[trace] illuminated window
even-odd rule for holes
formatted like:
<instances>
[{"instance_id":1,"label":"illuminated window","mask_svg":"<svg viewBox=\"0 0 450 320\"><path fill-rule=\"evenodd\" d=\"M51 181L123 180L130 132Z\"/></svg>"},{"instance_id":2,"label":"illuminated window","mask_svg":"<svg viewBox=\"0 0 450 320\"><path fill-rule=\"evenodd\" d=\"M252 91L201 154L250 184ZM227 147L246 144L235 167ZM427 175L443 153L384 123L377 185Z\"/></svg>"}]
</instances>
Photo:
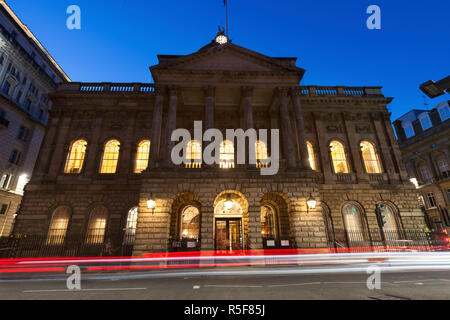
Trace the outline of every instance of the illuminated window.
<instances>
[{"instance_id":1,"label":"illuminated window","mask_svg":"<svg viewBox=\"0 0 450 320\"><path fill-rule=\"evenodd\" d=\"M346 230L355 231L360 231L362 230L361 223L361 219L359 211L355 205L349 204L345 204L343 208L344 221Z\"/></svg>"},{"instance_id":2,"label":"illuminated window","mask_svg":"<svg viewBox=\"0 0 450 320\"><path fill-rule=\"evenodd\" d=\"M60 206L54 210L48 232L47 239L46 243L51 245L60 244L64 243L70 217L70 208L66 206Z\"/></svg>"},{"instance_id":3,"label":"illuminated window","mask_svg":"<svg viewBox=\"0 0 450 320\"><path fill-rule=\"evenodd\" d=\"M201 167L202 157L202 148L201 143L195 140L192 140L188 143L187 148L187 152L186 157L187 161L186 166L188 168L199 168Z\"/></svg>"},{"instance_id":4,"label":"illuminated window","mask_svg":"<svg viewBox=\"0 0 450 320\"><path fill-rule=\"evenodd\" d=\"M312 145L308 140L307 144L307 148L309 160L309 163L312 169L315 170L316 170L315 159L314 150Z\"/></svg>"},{"instance_id":5,"label":"illuminated window","mask_svg":"<svg viewBox=\"0 0 450 320\"><path fill-rule=\"evenodd\" d=\"M226 140L221 143L220 148L220 168L234 168L234 145L231 141L227 140Z\"/></svg>"},{"instance_id":6,"label":"illuminated window","mask_svg":"<svg viewBox=\"0 0 450 320\"><path fill-rule=\"evenodd\" d=\"M123 242L123 244L132 244L134 243L136 231L138 214L138 207L133 207L128 212L126 224L124 237Z\"/></svg>"},{"instance_id":7,"label":"illuminated window","mask_svg":"<svg viewBox=\"0 0 450 320\"><path fill-rule=\"evenodd\" d=\"M100 173L116 173L120 147L120 142L116 140L109 140L105 145L101 166Z\"/></svg>"},{"instance_id":8,"label":"illuminated window","mask_svg":"<svg viewBox=\"0 0 450 320\"><path fill-rule=\"evenodd\" d=\"M264 167L268 167L268 162L266 161L260 161L263 160L267 160L268 158L267 147L265 143L263 141L259 140L255 142L256 165L259 168Z\"/></svg>"},{"instance_id":9,"label":"illuminated window","mask_svg":"<svg viewBox=\"0 0 450 320\"><path fill-rule=\"evenodd\" d=\"M192 206L188 206L183 209L181 216L181 226L180 239L193 239L198 240L199 236L200 217L199 208Z\"/></svg>"},{"instance_id":10,"label":"illuminated window","mask_svg":"<svg viewBox=\"0 0 450 320\"><path fill-rule=\"evenodd\" d=\"M385 223L383 227L383 230L385 234L386 239L389 240L394 240L398 239L397 224L393 210L387 205L385 204L381 204L380 207L381 212L384 217Z\"/></svg>"},{"instance_id":11,"label":"illuminated window","mask_svg":"<svg viewBox=\"0 0 450 320\"><path fill-rule=\"evenodd\" d=\"M84 140L78 140L74 142L73 142L67 156L64 172L67 173L73 173L77 174L80 173L83 165L87 144L88 143Z\"/></svg>"},{"instance_id":12,"label":"illuminated window","mask_svg":"<svg viewBox=\"0 0 450 320\"><path fill-rule=\"evenodd\" d=\"M146 169L148 165L149 158L150 144L150 140L143 140L138 144L136 160L135 173L140 173Z\"/></svg>"},{"instance_id":13,"label":"illuminated window","mask_svg":"<svg viewBox=\"0 0 450 320\"><path fill-rule=\"evenodd\" d=\"M367 173L382 173L381 166L379 160L378 155L373 144L370 142L366 141L362 141L360 144L361 151L363 160L365 167Z\"/></svg>"},{"instance_id":14,"label":"illuminated window","mask_svg":"<svg viewBox=\"0 0 450 320\"><path fill-rule=\"evenodd\" d=\"M276 236L275 217L275 213L274 209L270 206L261 206L261 233L263 238L274 239Z\"/></svg>"},{"instance_id":15,"label":"illuminated window","mask_svg":"<svg viewBox=\"0 0 450 320\"><path fill-rule=\"evenodd\" d=\"M86 243L94 244L103 243L104 239L106 225L107 217L107 209L102 206L98 206L93 209L91 213L86 238Z\"/></svg>"},{"instance_id":16,"label":"illuminated window","mask_svg":"<svg viewBox=\"0 0 450 320\"><path fill-rule=\"evenodd\" d=\"M344 146L339 142L337 141L333 141L330 143L331 159L332 157L333 166L335 173L349 173L348 165L347 163Z\"/></svg>"}]
</instances>

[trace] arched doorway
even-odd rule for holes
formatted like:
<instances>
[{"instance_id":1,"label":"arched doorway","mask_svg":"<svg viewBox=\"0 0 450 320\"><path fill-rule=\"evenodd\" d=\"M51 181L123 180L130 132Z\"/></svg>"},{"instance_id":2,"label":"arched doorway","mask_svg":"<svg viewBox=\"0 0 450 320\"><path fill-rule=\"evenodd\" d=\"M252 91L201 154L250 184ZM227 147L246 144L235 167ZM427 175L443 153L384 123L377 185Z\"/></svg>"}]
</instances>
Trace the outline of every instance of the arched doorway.
<instances>
[{"instance_id":1,"label":"arched doorway","mask_svg":"<svg viewBox=\"0 0 450 320\"><path fill-rule=\"evenodd\" d=\"M245 248L245 230L244 211L243 207L244 203L244 199L238 193L230 192L223 192L216 198L214 209L214 220L215 250L227 250L225 251L241 250Z\"/></svg>"}]
</instances>

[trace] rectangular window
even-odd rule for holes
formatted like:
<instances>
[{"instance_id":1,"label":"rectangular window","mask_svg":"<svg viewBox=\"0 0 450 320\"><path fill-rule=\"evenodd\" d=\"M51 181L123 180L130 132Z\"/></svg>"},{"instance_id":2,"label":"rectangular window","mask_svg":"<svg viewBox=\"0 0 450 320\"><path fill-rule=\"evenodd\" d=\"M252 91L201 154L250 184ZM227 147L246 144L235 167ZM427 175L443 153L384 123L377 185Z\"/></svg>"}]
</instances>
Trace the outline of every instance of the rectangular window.
<instances>
[{"instance_id":1,"label":"rectangular window","mask_svg":"<svg viewBox=\"0 0 450 320\"><path fill-rule=\"evenodd\" d=\"M6 204L2 204L0 210L0 215L2 215L6 214L8 207L8 205Z\"/></svg>"},{"instance_id":2,"label":"rectangular window","mask_svg":"<svg viewBox=\"0 0 450 320\"><path fill-rule=\"evenodd\" d=\"M9 95L9 93L11 86L9 82L7 81L6 81L2 90L2 91L5 95Z\"/></svg>"},{"instance_id":3,"label":"rectangular window","mask_svg":"<svg viewBox=\"0 0 450 320\"><path fill-rule=\"evenodd\" d=\"M11 175L7 174L3 174L1 179L0 182L0 188L5 189L7 189L11 180Z\"/></svg>"},{"instance_id":4,"label":"rectangular window","mask_svg":"<svg viewBox=\"0 0 450 320\"><path fill-rule=\"evenodd\" d=\"M25 109L29 111L31 106L31 102L32 103L30 99L26 99L24 107L25 107Z\"/></svg>"},{"instance_id":5,"label":"rectangular window","mask_svg":"<svg viewBox=\"0 0 450 320\"><path fill-rule=\"evenodd\" d=\"M16 98L16 101L18 104L22 95L22 91L19 91Z\"/></svg>"},{"instance_id":6,"label":"rectangular window","mask_svg":"<svg viewBox=\"0 0 450 320\"><path fill-rule=\"evenodd\" d=\"M430 208L432 207L436 207L436 203L434 195L434 193L427 193L427 197L429 206Z\"/></svg>"},{"instance_id":7,"label":"rectangular window","mask_svg":"<svg viewBox=\"0 0 450 320\"><path fill-rule=\"evenodd\" d=\"M39 120L42 120L43 119L44 111L42 108L39 108L37 116Z\"/></svg>"},{"instance_id":8,"label":"rectangular window","mask_svg":"<svg viewBox=\"0 0 450 320\"><path fill-rule=\"evenodd\" d=\"M422 127L424 131L428 129L432 126L429 116L424 116L424 117L420 119L420 122Z\"/></svg>"},{"instance_id":9,"label":"rectangular window","mask_svg":"<svg viewBox=\"0 0 450 320\"><path fill-rule=\"evenodd\" d=\"M8 161L11 163L16 164L18 164L20 160L21 154L19 151L14 149L11 153Z\"/></svg>"},{"instance_id":10,"label":"rectangular window","mask_svg":"<svg viewBox=\"0 0 450 320\"><path fill-rule=\"evenodd\" d=\"M24 141L27 141L29 130L29 129L23 126L21 126L19 130L19 132L17 138Z\"/></svg>"},{"instance_id":11,"label":"rectangular window","mask_svg":"<svg viewBox=\"0 0 450 320\"><path fill-rule=\"evenodd\" d=\"M413 125L409 125L405 127L404 128L406 137L408 138L413 137L415 133L414 134L414 130L412 126Z\"/></svg>"},{"instance_id":12,"label":"rectangular window","mask_svg":"<svg viewBox=\"0 0 450 320\"><path fill-rule=\"evenodd\" d=\"M447 189L446 191L448 200L450 201L450 189Z\"/></svg>"},{"instance_id":13,"label":"rectangular window","mask_svg":"<svg viewBox=\"0 0 450 320\"><path fill-rule=\"evenodd\" d=\"M450 110L449 106L445 106L443 107L439 109L438 109L441 120L444 121L450 118Z\"/></svg>"}]
</instances>

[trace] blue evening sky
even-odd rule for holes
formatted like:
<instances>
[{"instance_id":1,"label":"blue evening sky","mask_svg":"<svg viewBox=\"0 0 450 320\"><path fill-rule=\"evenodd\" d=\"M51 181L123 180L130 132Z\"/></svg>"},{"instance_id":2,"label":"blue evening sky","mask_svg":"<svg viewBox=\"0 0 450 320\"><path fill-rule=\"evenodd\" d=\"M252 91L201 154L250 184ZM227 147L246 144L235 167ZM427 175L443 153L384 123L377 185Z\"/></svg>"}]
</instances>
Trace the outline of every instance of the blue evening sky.
<instances>
[{"instance_id":1,"label":"blue evening sky","mask_svg":"<svg viewBox=\"0 0 450 320\"><path fill-rule=\"evenodd\" d=\"M450 74L450 26L449 22L450 4L449 0L280 0L229 0L230 37L234 43L270 56L283 57L298 57L298 66L307 70L301 84L363 86L383 86L384 95L396 98L389 106L393 120L413 108L425 108L423 94L417 87L428 79L438 80ZM97 82L153 82L148 67L157 63L156 54L190 54L211 41L215 35L219 24L225 25L225 12L222 0L38 0L6 0L9 5L44 45L73 81ZM76 4L81 8L82 30L67 30L66 25L66 8L72 4ZM381 8L381 30L368 30L366 26L366 8L373 3ZM449 99L449 94L432 100L427 97L428 108L434 107L438 102Z\"/></svg>"}]
</instances>

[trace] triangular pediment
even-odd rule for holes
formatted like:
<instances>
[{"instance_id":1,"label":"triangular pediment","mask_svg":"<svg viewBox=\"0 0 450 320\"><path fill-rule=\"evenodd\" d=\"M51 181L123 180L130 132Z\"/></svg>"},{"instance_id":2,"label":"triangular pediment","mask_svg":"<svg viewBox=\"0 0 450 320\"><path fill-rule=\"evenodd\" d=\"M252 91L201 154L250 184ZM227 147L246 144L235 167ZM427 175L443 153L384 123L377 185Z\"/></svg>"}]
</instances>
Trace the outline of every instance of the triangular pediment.
<instances>
[{"instance_id":1,"label":"triangular pediment","mask_svg":"<svg viewBox=\"0 0 450 320\"><path fill-rule=\"evenodd\" d=\"M160 63L150 68L154 76L158 73L166 71L173 72L184 72L188 71L199 72L216 72L223 71L227 72L278 73L294 73L302 77L304 70L295 65L296 58L272 58L230 43L223 45L218 45L213 43L202 48L195 53L183 56L158 56Z\"/></svg>"}]
</instances>

